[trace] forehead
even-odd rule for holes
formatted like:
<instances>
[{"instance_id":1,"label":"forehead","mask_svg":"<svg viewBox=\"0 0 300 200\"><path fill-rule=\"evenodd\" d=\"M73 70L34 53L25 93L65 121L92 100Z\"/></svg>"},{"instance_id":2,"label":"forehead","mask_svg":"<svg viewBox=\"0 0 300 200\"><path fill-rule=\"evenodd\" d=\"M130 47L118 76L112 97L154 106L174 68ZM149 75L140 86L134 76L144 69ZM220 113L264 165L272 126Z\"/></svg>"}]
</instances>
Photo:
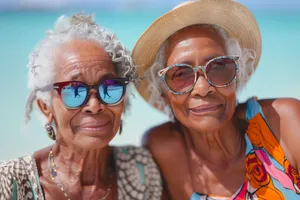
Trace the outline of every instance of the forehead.
<instances>
[{"instance_id":1,"label":"forehead","mask_svg":"<svg viewBox=\"0 0 300 200\"><path fill-rule=\"evenodd\" d=\"M109 72L114 71L114 66L111 58L101 45L94 41L82 40L73 40L64 43L60 45L55 49L54 58L55 65L58 73L57 76L65 76L73 71L83 72L84 69L89 68L97 67L102 69L101 70ZM98 68L94 70L99 70Z\"/></svg>"},{"instance_id":2,"label":"forehead","mask_svg":"<svg viewBox=\"0 0 300 200\"><path fill-rule=\"evenodd\" d=\"M203 26L190 26L180 30L170 37L168 45L168 49L172 49L178 45L184 45L189 43L189 41L197 39L198 39L199 42L201 38L203 42L203 45L207 45L210 42L216 43L224 47L224 43L223 39L213 27Z\"/></svg>"},{"instance_id":3,"label":"forehead","mask_svg":"<svg viewBox=\"0 0 300 200\"><path fill-rule=\"evenodd\" d=\"M101 60L106 61L111 61L111 59L107 53L101 45L93 41L83 40L73 40L64 43L58 46L55 50L55 63L59 64L63 64L64 62L72 60L72 59L82 61L93 59Z\"/></svg>"}]
</instances>

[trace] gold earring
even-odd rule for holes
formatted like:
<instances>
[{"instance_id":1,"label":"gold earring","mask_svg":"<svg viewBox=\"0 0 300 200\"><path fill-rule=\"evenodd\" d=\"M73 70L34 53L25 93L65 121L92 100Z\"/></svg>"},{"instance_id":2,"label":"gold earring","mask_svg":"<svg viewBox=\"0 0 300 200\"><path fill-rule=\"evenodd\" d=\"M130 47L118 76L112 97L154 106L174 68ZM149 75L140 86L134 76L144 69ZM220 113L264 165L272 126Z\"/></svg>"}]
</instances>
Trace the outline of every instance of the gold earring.
<instances>
[{"instance_id":1,"label":"gold earring","mask_svg":"<svg viewBox=\"0 0 300 200\"><path fill-rule=\"evenodd\" d=\"M48 135L52 140L56 140L56 134L54 130L54 129L51 124L49 124L49 123L45 125L45 128Z\"/></svg>"}]
</instances>

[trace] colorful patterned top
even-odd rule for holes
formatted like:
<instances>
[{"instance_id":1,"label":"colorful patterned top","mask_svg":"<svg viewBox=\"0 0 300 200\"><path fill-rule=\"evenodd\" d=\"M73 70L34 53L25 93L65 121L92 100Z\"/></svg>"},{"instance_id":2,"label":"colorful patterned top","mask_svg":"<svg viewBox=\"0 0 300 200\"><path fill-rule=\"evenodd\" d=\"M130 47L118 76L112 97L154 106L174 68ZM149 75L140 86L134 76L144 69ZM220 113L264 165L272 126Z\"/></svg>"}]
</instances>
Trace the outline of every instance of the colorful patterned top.
<instances>
[{"instance_id":1,"label":"colorful patterned top","mask_svg":"<svg viewBox=\"0 0 300 200\"><path fill-rule=\"evenodd\" d=\"M162 187L161 178L157 166L154 162L151 155L147 149L128 146L126 147L114 147L115 163L117 174L118 200L160 200L162 193ZM6 162L0 162L0 200L45 200L39 180L39 177L34 156L27 156Z\"/></svg>"},{"instance_id":2,"label":"colorful patterned top","mask_svg":"<svg viewBox=\"0 0 300 200\"><path fill-rule=\"evenodd\" d=\"M223 200L227 199L232 200L249 200L256 199L260 200L264 199L277 200L300 200L300 178L298 172L291 166L277 140L273 134L272 129L269 125L262 111L262 109L258 102L253 98L248 100L246 106L246 118L249 124L245 135L246 145L246 160L245 167L246 169L245 182L233 196L228 198L194 193L190 199L191 200Z\"/></svg>"}]
</instances>

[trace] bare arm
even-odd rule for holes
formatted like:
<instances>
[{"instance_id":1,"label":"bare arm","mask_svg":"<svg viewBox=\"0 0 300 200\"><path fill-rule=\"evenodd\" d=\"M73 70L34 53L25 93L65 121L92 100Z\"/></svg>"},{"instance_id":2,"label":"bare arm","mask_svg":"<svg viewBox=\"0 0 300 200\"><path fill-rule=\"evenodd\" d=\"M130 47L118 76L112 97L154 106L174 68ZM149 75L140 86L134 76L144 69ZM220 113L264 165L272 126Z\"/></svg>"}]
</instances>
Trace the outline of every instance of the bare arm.
<instances>
[{"instance_id":1,"label":"bare arm","mask_svg":"<svg viewBox=\"0 0 300 200\"><path fill-rule=\"evenodd\" d=\"M280 119L280 138L287 149L290 156L290 162L293 167L300 173L300 101L296 99L279 99L273 102L274 109L277 111Z\"/></svg>"}]
</instances>

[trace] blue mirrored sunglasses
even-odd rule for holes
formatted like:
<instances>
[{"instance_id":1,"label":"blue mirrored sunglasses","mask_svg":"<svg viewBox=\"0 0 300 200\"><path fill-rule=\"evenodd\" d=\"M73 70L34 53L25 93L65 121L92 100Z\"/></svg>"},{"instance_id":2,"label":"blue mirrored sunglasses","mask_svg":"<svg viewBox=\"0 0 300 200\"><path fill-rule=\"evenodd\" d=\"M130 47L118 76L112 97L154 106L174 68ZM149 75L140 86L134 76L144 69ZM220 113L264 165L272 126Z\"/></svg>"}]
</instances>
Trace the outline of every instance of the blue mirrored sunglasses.
<instances>
[{"instance_id":1,"label":"blue mirrored sunglasses","mask_svg":"<svg viewBox=\"0 0 300 200\"><path fill-rule=\"evenodd\" d=\"M65 106L71 109L75 109L80 107L86 104L89 98L90 90L94 88L97 92L97 96L100 102L106 105L111 105L109 106L115 105L121 102L126 91L126 87L129 82L129 78L112 78L108 79L101 80L99 84L95 85L88 85L82 82L78 81L70 81L54 83L53 85L53 89L57 90L57 91Z\"/></svg>"}]
</instances>

